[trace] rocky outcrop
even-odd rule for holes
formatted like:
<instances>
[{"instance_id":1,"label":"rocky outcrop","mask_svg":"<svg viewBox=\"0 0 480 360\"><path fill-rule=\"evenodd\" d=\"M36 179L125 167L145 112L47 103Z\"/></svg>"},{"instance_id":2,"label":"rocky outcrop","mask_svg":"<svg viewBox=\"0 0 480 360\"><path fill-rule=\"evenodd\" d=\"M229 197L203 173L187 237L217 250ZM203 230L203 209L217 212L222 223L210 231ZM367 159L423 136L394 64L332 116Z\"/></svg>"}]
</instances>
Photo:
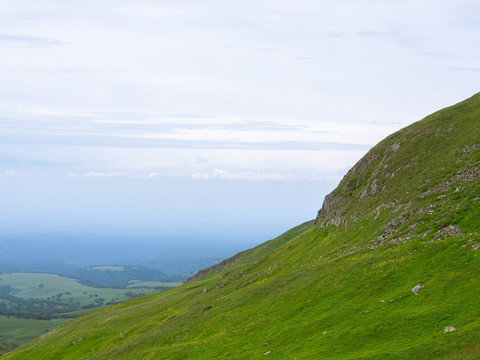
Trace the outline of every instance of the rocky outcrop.
<instances>
[{"instance_id":1,"label":"rocky outcrop","mask_svg":"<svg viewBox=\"0 0 480 360\"><path fill-rule=\"evenodd\" d=\"M461 113L452 115L447 108L393 134L382 141L373 148L350 169L333 192L326 196L314 222L319 229L334 226L346 229L361 221L377 220L378 227L369 245L373 249L389 244L403 243L415 238L419 239L424 238L431 242L451 237L460 237L464 235L458 225L450 223L451 214L459 211L455 206L445 207L451 194L460 198L463 193L470 192L474 183L480 180L479 139L470 135L476 131L474 123L465 123ZM422 232L416 230L416 224L435 217L440 219ZM450 164L447 166L439 166L439 164ZM398 205L405 208L397 209ZM478 201L478 196L472 201Z\"/></svg>"},{"instance_id":2,"label":"rocky outcrop","mask_svg":"<svg viewBox=\"0 0 480 360\"><path fill-rule=\"evenodd\" d=\"M333 192L325 197L322 207L318 212L315 224L320 227L326 227L332 225L346 227L351 219L347 219L344 215L349 209L347 201L362 201L385 190L385 183L379 179L392 177L396 170L391 170L387 171L387 165L385 162L389 154L396 152L400 149L400 143L396 142L390 146L378 146L372 149L350 169ZM390 141L396 139L401 131L396 134L392 135ZM355 198L350 197L355 192Z\"/></svg>"},{"instance_id":3,"label":"rocky outcrop","mask_svg":"<svg viewBox=\"0 0 480 360\"><path fill-rule=\"evenodd\" d=\"M321 227L325 227L331 225L340 226L342 221L341 213L337 209L336 211L336 206L343 200L343 196L334 194L335 193L329 193L325 198L322 207L319 211L316 220L315 224Z\"/></svg>"},{"instance_id":4,"label":"rocky outcrop","mask_svg":"<svg viewBox=\"0 0 480 360\"><path fill-rule=\"evenodd\" d=\"M374 195L377 193L378 189L378 179L374 179L373 181L366 186L360 194L359 197L361 200L367 197L368 196Z\"/></svg>"}]
</instances>

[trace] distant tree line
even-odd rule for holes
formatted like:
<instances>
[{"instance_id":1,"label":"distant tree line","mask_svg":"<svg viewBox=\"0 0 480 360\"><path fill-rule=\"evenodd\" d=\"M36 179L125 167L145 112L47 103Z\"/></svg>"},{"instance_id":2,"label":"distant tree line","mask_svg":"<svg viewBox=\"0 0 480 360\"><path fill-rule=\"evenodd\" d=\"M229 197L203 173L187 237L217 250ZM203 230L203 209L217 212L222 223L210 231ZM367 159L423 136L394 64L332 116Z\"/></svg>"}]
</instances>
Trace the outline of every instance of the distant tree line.
<instances>
[{"instance_id":1,"label":"distant tree line","mask_svg":"<svg viewBox=\"0 0 480 360\"><path fill-rule=\"evenodd\" d=\"M0 315L13 316L20 318L32 319L49 320L59 318L64 318L75 317L72 315L67 314L82 309L80 302L72 299L68 301L62 301L63 292L45 299L27 298L21 298L14 295L17 291L16 289L8 285L4 286L0 286Z\"/></svg>"},{"instance_id":2,"label":"distant tree line","mask_svg":"<svg viewBox=\"0 0 480 360\"><path fill-rule=\"evenodd\" d=\"M111 270L102 268L90 267L78 269L70 273L70 276L79 279L84 284L88 286L95 286L117 288L125 288L133 281L138 280L147 281L151 280L158 281L172 281L172 277L157 269L143 266L134 266L127 265L122 266L122 270Z\"/></svg>"}]
</instances>

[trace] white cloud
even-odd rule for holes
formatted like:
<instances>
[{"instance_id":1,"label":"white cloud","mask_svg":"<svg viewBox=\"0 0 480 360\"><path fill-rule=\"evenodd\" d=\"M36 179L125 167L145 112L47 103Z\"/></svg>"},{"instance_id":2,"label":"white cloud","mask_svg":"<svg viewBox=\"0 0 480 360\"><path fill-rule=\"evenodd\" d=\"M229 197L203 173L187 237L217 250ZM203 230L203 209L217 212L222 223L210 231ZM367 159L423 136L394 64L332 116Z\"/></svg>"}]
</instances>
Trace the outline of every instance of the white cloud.
<instances>
[{"instance_id":1,"label":"white cloud","mask_svg":"<svg viewBox=\"0 0 480 360\"><path fill-rule=\"evenodd\" d=\"M299 180L296 176L289 174L270 173L252 172L231 172L219 169L215 169L212 173L196 173L192 175L192 179L197 180L209 180L216 179L237 180L258 181L262 181L269 180L267 181L292 180Z\"/></svg>"},{"instance_id":2,"label":"white cloud","mask_svg":"<svg viewBox=\"0 0 480 360\"><path fill-rule=\"evenodd\" d=\"M74 111L55 109L51 109L43 107L22 107L18 109L18 113L24 113L30 115L50 116L53 117L90 117L94 114L91 113L73 112Z\"/></svg>"},{"instance_id":3,"label":"white cloud","mask_svg":"<svg viewBox=\"0 0 480 360\"><path fill-rule=\"evenodd\" d=\"M12 177L17 176L18 172L17 174L17 171L13 170L6 170L5 172L4 170L4 175L8 177Z\"/></svg>"},{"instance_id":4,"label":"white cloud","mask_svg":"<svg viewBox=\"0 0 480 360\"><path fill-rule=\"evenodd\" d=\"M69 177L74 178L78 178L82 177L89 178L106 178L123 177L127 176L127 173L123 172L86 172L88 173L80 174L70 174Z\"/></svg>"},{"instance_id":5,"label":"white cloud","mask_svg":"<svg viewBox=\"0 0 480 360\"><path fill-rule=\"evenodd\" d=\"M244 130L229 129L229 124L224 124L220 118L215 126L212 120L209 127L192 129L179 127L163 133L154 132L148 133L130 134L126 133L109 135L146 139L155 139L221 142L267 143L287 141L294 142L317 142L353 144L373 144L380 140L381 136L386 136L399 128L399 124L384 124L345 122L311 121L286 121L279 120L275 122L271 129L262 131L261 127L262 121L256 120L260 125L257 130L256 122L252 121ZM287 132L281 126L290 127ZM224 128L211 128L214 126Z\"/></svg>"},{"instance_id":6,"label":"white cloud","mask_svg":"<svg viewBox=\"0 0 480 360\"><path fill-rule=\"evenodd\" d=\"M345 0L329 3L312 1L252 2L176 2L132 1L95 3L66 1L64 8L47 1L40 6L31 1L21 0L0 5L0 20L6 34L20 34L27 39L61 39L63 46L30 49L14 48L2 53L0 65L31 69L34 58L36 67L50 70L42 74L25 70L13 75L7 70L0 73L4 90L1 97L8 103L50 107L58 103L68 111L110 110L168 112L212 113L216 115L290 118L303 119L388 121L392 119L411 122L432 110L460 99L476 91L479 78L468 80L468 75L448 75L447 68L479 63L479 51L471 45L478 37L478 24L471 18L479 7L472 1L457 1L454 6L447 1L419 3L415 1L380 3L376 1L353 2ZM91 69L89 73L80 74L53 71L57 69ZM405 46L406 39L424 39L416 47ZM427 56L426 53L446 53L447 57ZM444 79L431 90L432 79ZM327 36L332 33L352 35L334 38ZM431 99L424 99L427 87L432 92ZM257 49L275 49L274 53ZM312 59L298 62L295 58Z\"/></svg>"},{"instance_id":7,"label":"white cloud","mask_svg":"<svg viewBox=\"0 0 480 360\"><path fill-rule=\"evenodd\" d=\"M60 45L63 43L56 39L41 37L20 35L16 34L0 34L0 43L5 43L9 45L19 46L45 46Z\"/></svg>"},{"instance_id":8,"label":"white cloud","mask_svg":"<svg viewBox=\"0 0 480 360\"><path fill-rule=\"evenodd\" d=\"M472 46L480 36L480 26L475 17L480 5L472 1L419 1L390 2L342 0L328 3L309 0L255 1L219 3L215 1L193 2L124 1L80 2L68 1L61 7L53 1L20 0L0 3L1 34L0 87L0 136L7 137L0 144L0 154L12 161L36 164L35 171L41 168L40 163L59 168L66 174L94 177L134 176L151 178L164 176L260 178L266 174L272 178L335 176L339 170L353 164L366 150L387 135L433 111L456 102L478 91L480 48ZM332 143L348 145L344 147L327 145ZM365 146L347 148L351 143Z\"/></svg>"},{"instance_id":9,"label":"white cloud","mask_svg":"<svg viewBox=\"0 0 480 360\"><path fill-rule=\"evenodd\" d=\"M313 180L318 179L330 181L336 179L357 161L366 152L358 150L270 150L236 149L223 150L215 149L153 149L131 148L76 148L75 152L76 156L75 163L82 163L84 167L92 164L103 171L72 172L69 176L73 178L107 178L122 177L151 179L184 177L196 179L265 180ZM58 154L69 153L59 148L53 151ZM45 157L52 158L49 153ZM59 162L64 160L57 158Z\"/></svg>"},{"instance_id":10,"label":"white cloud","mask_svg":"<svg viewBox=\"0 0 480 360\"><path fill-rule=\"evenodd\" d=\"M153 172L149 174L148 173L147 178L152 179L157 177L161 175L155 172Z\"/></svg>"}]
</instances>

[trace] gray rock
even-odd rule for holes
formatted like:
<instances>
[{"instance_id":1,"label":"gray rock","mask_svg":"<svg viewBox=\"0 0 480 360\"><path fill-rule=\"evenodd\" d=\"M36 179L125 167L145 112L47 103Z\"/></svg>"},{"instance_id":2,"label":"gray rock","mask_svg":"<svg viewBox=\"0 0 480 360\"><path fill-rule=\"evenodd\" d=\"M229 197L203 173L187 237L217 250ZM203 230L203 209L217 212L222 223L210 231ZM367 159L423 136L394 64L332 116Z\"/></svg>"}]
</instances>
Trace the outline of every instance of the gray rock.
<instances>
[{"instance_id":1,"label":"gray rock","mask_svg":"<svg viewBox=\"0 0 480 360\"><path fill-rule=\"evenodd\" d=\"M425 286L421 283L415 286L411 289L413 294L416 295L417 295L417 294L420 290L420 289L424 287Z\"/></svg>"},{"instance_id":2,"label":"gray rock","mask_svg":"<svg viewBox=\"0 0 480 360\"><path fill-rule=\"evenodd\" d=\"M447 333L452 332L458 330L458 329L452 326L448 326L444 328L444 333Z\"/></svg>"},{"instance_id":3,"label":"gray rock","mask_svg":"<svg viewBox=\"0 0 480 360\"><path fill-rule=\"evenodd\" d=\"M315 224L320 227L326 227L330 225L340 226L342 219L338 212L336 210L337 205L341 203L343 199L343 195L336 195L330 192L324 199L322 207L319 211L315 220Z\"/></svg>"},{"instance_id":4,"label":"gray rock","mask_svg":"<svg viewBox=\"0 0 480 360\"><path fill-rule=\"evenodd\" d=\"M371 183L367 184L359 196L360 199L363 199L369 196L374 195L377 193L378 189L378 180L376 179L374 179Z\"/></svg>"}]
</instances>

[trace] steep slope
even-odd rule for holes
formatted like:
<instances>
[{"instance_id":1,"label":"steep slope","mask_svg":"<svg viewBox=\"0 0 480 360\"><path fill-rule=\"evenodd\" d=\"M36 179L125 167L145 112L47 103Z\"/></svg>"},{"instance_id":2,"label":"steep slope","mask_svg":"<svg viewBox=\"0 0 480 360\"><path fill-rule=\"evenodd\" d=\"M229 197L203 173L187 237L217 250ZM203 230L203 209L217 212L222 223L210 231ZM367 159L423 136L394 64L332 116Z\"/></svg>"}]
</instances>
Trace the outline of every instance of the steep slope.
<instances>
[{"instance_id":1,"label":"steep slope","mask_svg":"<svg viewBox=\"0 0 480 360\"><path fill-rule=\"evenodd\" d=\"M269 357L279 359L391 359L476 358L480 347L480 256L480 127L480 93L461 103L438 112L390 136L376 146L350 170L333 193L327 196L315 222L306 223L269 242L240 254L198 274L195 279L176 289L109 307L76 319L6 356L10 359L250 359ZM416 295L411 291L416 285L419 290ZM444 333L448 326L457 330Z\"/></svg>"}]
</instances>

